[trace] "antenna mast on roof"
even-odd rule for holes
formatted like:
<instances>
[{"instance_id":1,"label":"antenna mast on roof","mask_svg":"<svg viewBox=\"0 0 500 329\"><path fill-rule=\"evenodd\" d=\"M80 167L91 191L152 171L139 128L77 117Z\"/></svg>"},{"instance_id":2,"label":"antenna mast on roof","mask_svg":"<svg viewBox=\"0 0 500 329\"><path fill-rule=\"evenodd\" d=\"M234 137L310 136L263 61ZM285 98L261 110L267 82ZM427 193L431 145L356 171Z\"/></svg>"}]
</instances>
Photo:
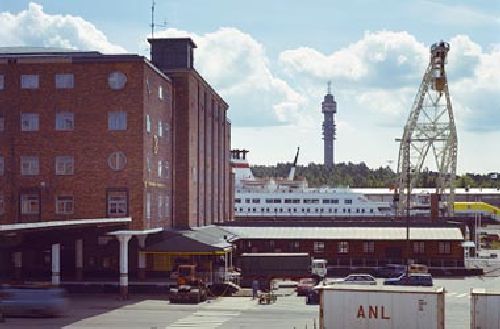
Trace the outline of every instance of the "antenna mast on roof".
<instances>
[{"instance_id":1,"label":"antenna mast on roof","mask_svg":"<svg viewBox=\"0 0 500 329\"><path fill-rule=\"evenodd\" d=\"M151 31L151 39L154 39L154 32L155 26L164 27L168 26L165 20L163 24L155 24L154 19L154 14L156 2L153 0L152 0L151 13L151 25L150 23ZM150 46L150 58L152 58L152 49Z\"/></svg>"}]
</instances>

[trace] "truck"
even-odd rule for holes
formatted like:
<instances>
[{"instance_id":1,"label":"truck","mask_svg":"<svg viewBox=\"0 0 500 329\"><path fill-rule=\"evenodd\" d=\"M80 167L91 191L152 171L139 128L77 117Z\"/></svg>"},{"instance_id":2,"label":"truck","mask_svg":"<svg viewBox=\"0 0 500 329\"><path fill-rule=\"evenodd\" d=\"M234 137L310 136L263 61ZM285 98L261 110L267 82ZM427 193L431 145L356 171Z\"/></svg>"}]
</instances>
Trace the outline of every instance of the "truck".
<instances>
[{"instance_id":1,"label":"truck","mask_svg":"<svg viewBox=\"0 0 500 329\"><path fill-rule=\"evenodd\" d=\"M197 266L193 264L182 264L178 266L176 284L170 287L169 301L172 303L180 303L184 302L189 303L198 303L207 300L208 294L208 290L205 279L197 272Z\"/></svg>"},{"instance_id":2,"label":"truck","mask_svg":"<svg viewBox=\"0 0 500 329\"><path fill-rule=\"evenodd\" d=\"M322 286L314 288L319 290L320 308L320 329L357 329L380 328L395 328L416 329L420 328L433 329L444 329L444 302L445 292L443 288L433 288L421 287L417 288L384 286Z\"/></svg>"},{"instance_id":3,"label":"truck","mask_svg":"<svg viewBox=\"0 0 500 329\"><path fill-rule=\"evenodd\" d=\"M471 291L471 305L470 316L471 320L470 327L472 329L500 329L500 290L490 290L473 288Z\"/></svg>"},{"instance_id":4,"label":"truck","mask_svg":"<svg viewBox=\"0 0 500 329\"><path fill-rule=\"evenodd\" d=\"M311 275L311 258L308 253L242 253L238 260L239 266L241 270L241 286L249 287L254 279L268 283L272 278L282 278L297 279Z\"/></svg>"},{"instance_id":5,"label":"truck","mask_svg":"<svg viewBox=\"0 0 500 329\"><path fill-rule=\"evenodd\" d=\"M312 258L311 263L311 273L313 277L318 278L318 281L324 279L327 275L327 260L323 259L316 259Z\"/></svg>"}]
</instances>

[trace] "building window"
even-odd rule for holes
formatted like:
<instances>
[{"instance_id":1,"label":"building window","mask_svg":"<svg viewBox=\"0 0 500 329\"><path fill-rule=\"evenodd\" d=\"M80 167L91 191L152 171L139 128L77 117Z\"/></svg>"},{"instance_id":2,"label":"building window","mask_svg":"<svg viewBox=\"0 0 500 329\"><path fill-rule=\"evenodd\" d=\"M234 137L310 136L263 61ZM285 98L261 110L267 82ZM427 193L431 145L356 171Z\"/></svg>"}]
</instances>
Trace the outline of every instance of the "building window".
<instances>
[{"instance_id":1,"label":"building window","mask_svg":"<svg viewBox=\"0 0 500 329\"><path fill-rule=\"evenodd\" d=\"M158 219L164 218L163 217L163 199L161 195L158 195L157 198L157 204L158 210L157 208Z\"/></svg>"},{"instance_id":2,"label":"building window","mask_svg":"<svg viewBox=\"0 0 500 329\"><path fill-rule=\"evenodd\" d=\"M439 247L438 245L439 253L440 254L450 254L451 252L451 246L450 242L439 242Z\"/></svg>"},{"instance_id":3,"label":"building window","mask_svg":"<svg viewBox=\"0 0 500 329\"><path fill-rule=\"evenodd\" d=\"M72 214L74 209L74 203L73 196L57 196L56 201L56 213L59 214Z\"/></svg>"},{"instance_id":4,"label":"building window","mask_svg":"<svg viewBox=\"0 0 500 329\"><path fill-rule=\"evenodd\" d=\"M127 130L127 112L123 111L111 111L113 112L108 112L108 130L113 131Z\"/></svg>"},{"instance_id":5,"label":"building window","mask_svg":"<svg viewBox=\"0 0 500 329\"><path fill-rule=\"evenodd\" d=\"M150 174L152 169L152 163L151 156L149 153L146 158L146 167L148 174Z\"/></svg>"},{"instance_id":6,"label":"building window","mask_svg":"<svg viewBox=\"0 0 500 329\"><path fill-rule=\"evenodd\" d=\"M150 82L149 78L146 78L146 89L148 94L151 94Z\"/></svg>"},{"instance_id":7,"label":"building window","mask_svg":"<svg viewBox=\"0 0 500 329\"><path fill-rule=\"evenodd\" d=\"M74 160L73 156L56 156L56 175L73 175L74 173Z\"/></svg>"},{"instance_id":8,"label":"building window","mask_svg":"<svg viewBox=\"0 0 500 329\"><path fill-rule=\"evenodd\" d=\"M151 131L151 118L149 114L146 114L145 120L146 122L146 129L147 133L150 133Z\"/></svg>"},{"instance_id":9,"label":"building window","mask_svg":"<svg viewBox=\"0 0 500 329\"><path fill-rule=\"evenodd\" d=\"M145 212L145 216L147 219L151 219L151 194L152 193L148 192L146 194L146 201Z\"/></svg>"},{"instance_id":10,"label":"building window","mask_svg":"<svg viewBox=\"0 0 500 329\"><path fill-rule=\"evenodd\" d=\"M314 252L320 253L318 252L324 252L324 242L321 242L315 241L313 246L314 248Z\"/></svg>"},{"instance_id":11,"label":"building window","mask_svg":"<svg viewBox=\"0 0 500 329\"><path fill-rule=\"evenodd\" d=\"M413 252L416 254L424 254L425 250L424 247L424 242L414 242L413 245Z\"/></svg>"},{"instance_id":12,"label":"building window","mask_svg":"<svg viewBox=\"0 0 500 329\"><path fill-rule=\"evenodd\" d=\"M26 176L40 175L39 174L39 158L36 156L21 156L21 175Z\"/></svg>"},{"instance_id":13,"label":"building window","mask_svg":"<svg viewBox=\"0 0 500 329\"><path fill-rule=\"evenodd\" d=\"M33 113L22 113L21 116L21 130L24 131L38 131L39 129L39 114Z\"/></svg>"},{"instance_id":14,"label":"building window","mask_svg":"<svg viewBox=\"0 0 500 329\"><path fill-rule=\"evenodd\" d=\"M163 87L160 85L158 88L158 95L159 99L163 100Z\"/></svg>"},{"instance_id":15,"label":"building window","mask_svg":"<svg viewBox=\"0 0 500 329\"><path fill-rule=\"evenodd\" d=\"M37 75L21 75L21 88L24 89L38 89L39 87L39 76Z\"/></svg>"},{"instance_id":16,"label":"building window","mask_svg":"<svg viewBox=\"0 0 500 329\"><path fill-rule=\"evenodd\" d=\"M366 253L374 253L374 241L364 241L363 244L363 252Z\"/></svg>"},{"instance_id":17,"label":"building window","mask_svg":"<svg viewBox=\"0 0 500 329\"><path fill-rule=\"evenodd\" d=\"M123 170L127 162L127 158L123 152L112 152L108 158L108 165L112 170L116 171Z\"/></svg>"},{"instance_id":18,"label":"building window","mask_svg":"<svg viewBox=\"0 0 500 329\"><path fill-rule=\"evenodd\" d=\"M3 176L5 171L5 162L4 157L0 155L0 176Z\"/></svg>"},{"instance_id":19,"label":"building window","mask_svg":"<svg viewBox=\"0 0 500 329\"><path fill-rule=\"evenodd\" d=\"M6 89L5 88L5 79L4 75L0 75L0 90Z\"/></svg>"},{"instance_id":20,"label":"building window","mask_svg":"<svg viewBox=\"0 0 500 329\"><path fill-rule=\"evenodd\" d=\"M3 194L0 193L0 215L3 215L5 212L5 203Z\"/></svg>"},{"instance_id":21,"label":"building window","mask_svg":"<svg viewBox=\"0 0 500 329\"><path fill-rule=\"evenodd\" d=\"M158 166L157 170L158 174L158 177L162 177L162 170L163 166L162 165L162 161L160 160L158 160Z\"/></svg>"},{"instance_id":22,"label":"building window","mask_svg":"<svg viewBox=\"0 0 500 329\"><path fill-rule=\"evenodd\" d=\"M163 173L164 177L169 177L169 161L163 161Z\"/></svg>"},{"instance_id":23,"label":"building window","mask_svg":"<svg viewBox=\"0 0 500 329\"><path fill-rule=\"evenodd\" d=\"M3 132L5 129L5 118L3 113L0 113L0 132Z\"/></svg>"},{"instance_id":24,"label":"building window","mask_svg":"<svg viewBox=\"0 0 500 329\"><path fill-rule=\"evenodd\" d=\"M337 243L337 252L340 253L348 253L349 249L349 243L346 241L342 241Z\"/></svg>"},{"instance_id":25,"label":"building window","mask_svg":"<svg viewBox=\"0 0 500 329\"><path fill-rule=\"evenodd\" d=\"M56 130L61 131L70 131L74 129L74 114L69 112L60 112L56 114Z\"/></svg>"},{"instance_id":26,"label":"building window","mask_svg":"<svg viewBox=\"0 0 500 329\"><path fill-rule=\"evenodd\" d=\"M21 214L26 215L30 215L39 214L40 208L40 202L39 195L34 193L24 193L26 194L21 194Z\"/></svg>"},{"instance_id":27,"label":"building window","mask_svg":"<svg viewBox=\"0 0 500 329\"><path fill-rule=\"evenodd\" d=\"M158 137L162 137L163 136L163 132L162 121L158 121L158 131L157 133Z\"/></svg>"},{"instance_id":28,"label":"building window","mask_svg":"<svg viewBox=\"0 0 500 329\"><path fill-rule=\"evenodd\" d=\"M109 191L107 197L107 212L108 216L117 217L122 216L126 216L128 213L128 200L126 191Z\"/></svg>"},{"instance_id":29,"label":"building window","mask_svg":"<svg viewBox=\"0 0 500 329\"><path fill-rule=\"evenodd\" d=\"M56 73L55 78L56 89L70 89L74 88L74 75L72 74L57 74Z\"/></svg>"},{"instance_id":30,"label":"building window","mask_svg":"<svg viewBox=\"0 0 500 329\"><path fill-rule=\"evenodd\" d=\"M169 213L169 197L170 196L166 195L164 197L164 207L163 205L164 212L163 217L168 217Z\"/></svg>"},{"instance_id":31,"label":"building window","mask_svg":"<svg viewBox=\"0 0 500 329\"><path fill-rule=\"evenodd\" d=\"M352 199L345 199L344 202L344 204L352 204Z\"/></svg>"},{"instance_id":32,"label":"building window","mask_svg":"<svg viewBox=\"0 0 500 329\"><path fill-rule=\"evenodd\" d=\"M117 71L113 72L108 75L108 84L110 88L114 90L118 90L123 89L127 81L127 78L125 74L121 72Z\"/></svg>"}]
</instances>

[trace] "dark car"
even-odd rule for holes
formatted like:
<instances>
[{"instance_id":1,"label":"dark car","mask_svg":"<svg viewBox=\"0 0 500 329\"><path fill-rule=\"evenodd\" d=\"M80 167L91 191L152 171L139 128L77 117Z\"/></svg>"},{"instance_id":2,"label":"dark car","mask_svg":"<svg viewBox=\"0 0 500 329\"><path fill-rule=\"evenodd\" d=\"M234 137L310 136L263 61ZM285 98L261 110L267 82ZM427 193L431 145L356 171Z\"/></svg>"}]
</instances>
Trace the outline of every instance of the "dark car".
<instances>
[{"instance_id":1,"label":"dark car","mask_svg":"<svg viewBox=\"0 0 500 329\"><path fill-rule=\"evenodd\" d=\"M67 311L67 300L63 289L49 288L17 287L2 287L0 290L0 311L5 316L61 316Z\"/></svg>"},{"instance_id":2,"label":"dark car","mask_svg":"<svg viewBox=\"0 0 500 329\"><path fill-rule=\"evenodd\" d=\"M318 305L320 301L319 292L319 290L317 289L312 289L307 293L306 300L306 304L311 305Z\"/></svg>"},{"instance_id":3,"label":"dark car","mask_svg":"<svg viewBox=\"0 0 500 329\"><path fill-rule=\"evenodd\" d=\"M307 296L308 292L313 289L316 284L316 280L312 278L304 278L300 279L297 285L296 292L297 290L297 296Z\"/></svg>"},{"instance_id":4,"label":"dark car","mask_svg":"<svg viewBox=\"0 0 500 329\"><path fill-rule=\"evenodd\" d=\"M402 275L396 278L389 278L384 281L384 285L394 285L415 286L432 286L433 284L432 276L430 274L422 273L415 273L408 275Z\"/></svg>"},{"instance_id":5,"label":"dark car","mask_svg":"<svg viewBox=\"0 0 500 329\"><path fill-rule=\"evenodd\" d=\"M406 272L406 266L401 264L387 264L386 266L379 268L376 272L376 273L378 277L388 278L392 278L399 277Z\"/></svg>"}]
</instances>

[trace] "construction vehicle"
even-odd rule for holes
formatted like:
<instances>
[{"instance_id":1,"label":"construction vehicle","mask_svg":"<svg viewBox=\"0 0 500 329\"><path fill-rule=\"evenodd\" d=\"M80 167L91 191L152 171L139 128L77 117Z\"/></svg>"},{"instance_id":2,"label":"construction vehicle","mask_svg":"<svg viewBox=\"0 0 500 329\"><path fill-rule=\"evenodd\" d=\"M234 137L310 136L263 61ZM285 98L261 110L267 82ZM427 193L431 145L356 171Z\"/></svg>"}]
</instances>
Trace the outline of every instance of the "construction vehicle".
<instances>
[{"instance_id":1,"label":"construction vehicle","mask_svg":"<svg viewBox=\"0 0 500 329\"><path fill-rule=\"evenodd\" d=\"M177 275L176 285L170 288L169 302L174 303L198 303L207 300L208 293L208 289L206 284L206 280L203 279L197 271L197 266L192 264L180 264L177 269L178 277Z\"/></svg>"}]
</instances>

